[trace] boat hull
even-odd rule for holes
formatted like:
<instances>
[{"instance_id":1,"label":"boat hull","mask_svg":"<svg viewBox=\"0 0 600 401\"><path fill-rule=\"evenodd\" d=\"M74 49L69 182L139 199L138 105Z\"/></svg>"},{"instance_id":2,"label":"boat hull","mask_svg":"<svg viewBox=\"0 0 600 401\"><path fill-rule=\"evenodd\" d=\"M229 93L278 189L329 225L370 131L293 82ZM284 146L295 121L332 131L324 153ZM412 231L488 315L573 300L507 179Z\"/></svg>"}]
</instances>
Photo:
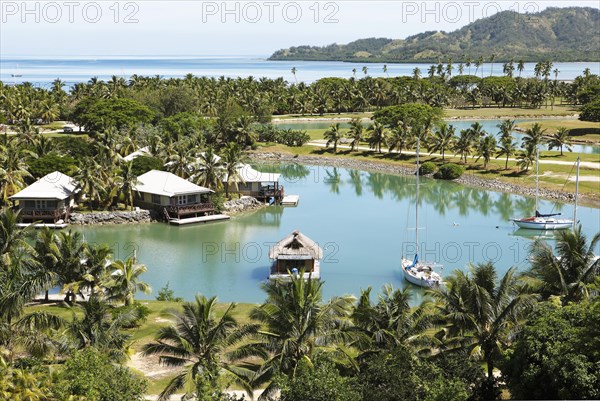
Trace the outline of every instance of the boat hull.
<instances>
[{"instance_id":1,"label":"boat hull","mask_svg":"<svg viewBox=\"0 0 600 401\"><path fill-rule=\"evenodd\" d=\"M401 265L401 266L405 280L412 284L422 287L428 288L437 287L442 284L442 280L441 276L437 273L432 271L430 267L427 267L427 270L421 270L426 266L420 263L416 266L411 269L407 269L408 266L412 265L413 262L410 260L403 259Z\"/></svg>"},{"instance_id":2,"label":"boat hull","mask_svg":"<svg viewBox=\"0 0 600 401\"><path fill-rule=\"evenodd\" d=\"M554 230L567 229L573 226L573 220L563 219L551 219L535 218L533 219L513 219L513 221L518 227L526 229L543 230Z\"/></svg>"}]
</instances>

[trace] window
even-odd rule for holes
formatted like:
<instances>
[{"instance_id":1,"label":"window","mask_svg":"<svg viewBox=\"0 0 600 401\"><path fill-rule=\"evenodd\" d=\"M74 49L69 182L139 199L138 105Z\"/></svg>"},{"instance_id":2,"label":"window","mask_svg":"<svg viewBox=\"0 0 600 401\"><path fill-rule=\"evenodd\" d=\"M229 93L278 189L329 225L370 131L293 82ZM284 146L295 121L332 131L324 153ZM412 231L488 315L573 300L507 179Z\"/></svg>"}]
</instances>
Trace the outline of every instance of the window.
<instances>
[{"instance_id":1,"label":"window","mask_svg":"<svg viewBox=\"0 0 600 401\"><path fill-rule=\"evenodd\" d=\"M152 199L151 199L153 204L161 205L161 199L160 195L152 194Z\"/></svg>"},{"instance_id":2,"label":"window","mask_svg":"<svg viewBox=\"0 0 600 401\"><path fill-rule=\"evenodd\" d=\"M187 203L190 204L195 204L196 202L196 197L197 199L196 195L188 195L187 198Z\"/></svg>"},{"instance_id":3,"label":"window","mask_svg":"<svg viewBox=\"0 0 600 401\"><path fill-rule=\"evenodd\" d=\"M48 208L47 201L48 200L35 200L35 208L38 209L46 209Z\"/></svg>"},{"instance_id":4,"label":"window","mask_svg":"<svg viewBox=\"0 0 600 401\"><path fill-rule=\"evenodd\" d=\"M177 205L179 206L188 204L187 203L187 199L186 195L181 195L177 196Z\"/></svg>"}]
</instances>

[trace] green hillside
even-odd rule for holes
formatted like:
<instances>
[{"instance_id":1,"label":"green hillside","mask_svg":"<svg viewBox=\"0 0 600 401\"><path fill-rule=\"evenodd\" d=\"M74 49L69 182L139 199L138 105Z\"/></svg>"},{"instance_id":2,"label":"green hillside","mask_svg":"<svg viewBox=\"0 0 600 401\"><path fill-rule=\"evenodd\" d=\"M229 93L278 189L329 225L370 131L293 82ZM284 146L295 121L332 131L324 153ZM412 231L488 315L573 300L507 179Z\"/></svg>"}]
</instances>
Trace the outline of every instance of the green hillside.
<instances>
[{"instance_id":1,"label":"green hillside","mask_svg":"<svg viewBox=\"0 0 600 401\"><path fill-rule=\"evenodd\" d=\"M505 11L484 19L480 19L454 32L432 31L425 32L402 39L372 38L358 40L344 45L332 44L324 47L306 46L293 47L276 51L269 59L273 60L330 60L364 62L435 62L451 58L457 61L469 58L476 59L482 55L487 62L493 54L496 61L507 61L511 59L529 61L539 61L549 59L556 62L563 61L600 61L600 10L592 8L572 7L568 8L550 8L535 14L520 14L513 11Z\"/></svg>"}]
</instances>

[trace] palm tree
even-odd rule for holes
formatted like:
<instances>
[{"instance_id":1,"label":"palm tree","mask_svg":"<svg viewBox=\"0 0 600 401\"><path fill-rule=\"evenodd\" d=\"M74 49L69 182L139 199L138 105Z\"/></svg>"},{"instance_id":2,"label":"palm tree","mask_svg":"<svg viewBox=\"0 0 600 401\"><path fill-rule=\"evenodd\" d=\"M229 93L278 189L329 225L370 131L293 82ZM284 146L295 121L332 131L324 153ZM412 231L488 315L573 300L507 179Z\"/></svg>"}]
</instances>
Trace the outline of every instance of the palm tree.
<instances>
[{"instance_id":1,"label":"palm tree","mask_svg":"<svg viewBox=\"0 0 600 401\"><path fill-rule=\"evenodd\" d=\"M25 178L31 177L28 168L27 160L30 158L35 158L35 154L28 150L18 144L17 140L11 138L6 140L4 144L0 145L0 202L6 204L9 197L25 187Z\"/></svg>"},{"instance_id":2,"label":"palm tree","mask_svg":"<svg viewBox=\"0 0 600 401\"><path fill-rule=\"evenodd\" d=\"M491 158L496 149L496 145L497 145L495 137L490 134L480 139L476 151L478 156L476 162L483 157L484 162L483 167L485 170Z\"/></svg>"},{"instance_id":3,"label":"palm tree","mask_svg":"<svg viewBox=\"0 0 600 401\"><path fill-rule=\"evenodd\" d=\"M471 135L470 130L466 129L460 131L460 134L458 138L455 142L454 151L461 156L461 161L464 160L465 164L467 161L467 156L469 156L472 150L473 146L473 139Z\"/></svg>"},{"instance_id":4,"label":"palm tree","mask_svg":"<svg viewBox=\"0 0 600 401\"><path fill-rule=\"evenodd\" d=\"M434 152L439 152L442 156L442 160L446 159L445 158L445 150L452 149L455 141L455 130L454 126L442 123L434 133L433 137L431 139L429 148L430 150L430 155Z\"/></svg>"},{"instance_id":5,"label":"palm tree","mask_svg":"<svg viewBox=\"0 0 600 401\"><path fill-rule=\"evenodd\" d=\"M80 195L85 195L88 205L89 210L92 211L94 206L94 202L98 201L100 196L100 191L102 187L102 183L101 178L98 173L101 169L100 167L93 158L88 158L84 160L83 164L76 173L74 179L77 184L77 188L80 192Z\"/></svg>"},{"instance_id":6,"label":"palm tree","mask_svg":"<svg viewBox=\"0 0 600 401\"><path fill-rule=\"evenodd\" d=\"M159 401L169 400L172 394L184 389L188 398L195 392L198 399L204 399L209 393L218 391L218 378L223 370L233 376L238 384L249 390L248 379L252 372L231 362L242 359L245 355L243 347L231 349L258 328L253 325L239 326L232 314L236 306L234 303L230 304L222 315L217 318L217 299L197 295L194 302L183 304L183 312L176 312L172 315L175 320L175 325L161 328L154 342L147 344L143 347L143 355L159 355L159 362L168 366L184 367L183 371L171 380L159 396Z\"/></svg>"},{"instance_id":7,"label":"palm tree","mask_svg":"<svg viewBox=\"0 0 600 401\"><path fill-rule=\"evenodd\" d=\"M120 192L124 202L126 206L130 206L131 210L133 210L134 198L135 186L139 183L136 176L133 171L133 162L131 161L129 162L124 162L121 166L117 180L118 190Z\"/></svg>"},{"instance_id":8,"label":"palm tree","mask_svg":"<svg viewBox=\"0 0 600 401\"><path fill-rule=\"evenodd\" d=\"M529 167L535 162L536 156L536 150L535 146L531 145L527 145L523 150L519 156L517 164L521 170L528 172Z\"/></svg>"},{"instance_id":9,"label":"palm tree","mask_svg":"<svg viewBox=\"0 0 600 401\"><path fill-rule=\"evenodd\" d=\"M421 70L417 67L416 66L413 70L413 77L415 80L419 80L421 76Z\"/></svg>"},{"instance_id":10,"label":"palm tree","mask_svg":"<svg viewBox=\"0 0 600 401\"><path fill-rule=\"evenodd\" d=\"M403 122L402 122L392 129L386 140L387 146L390 153L396 149L400 155L402 151L413 143L413 139L410 131L408 126Z\"/></svg>"},{"instance_id":11,"label":"palm tree","mask_svg":"<svg viewBox=\"0 0 600 401\"><path fill-rule=\"evenodd\" d=\"M351 146L351 151L354 151L355 148L358 149L359 143L363 139L364 133L364 127L362 123L360 118L353 118L350 122L350 128L348 132L348 137L352 139Z\"/></svg>"},{"instance_id":12,"label":"palm tree","mask_svg":"<svg viewBox=\"0 0 600 401\"><path fill-rule=\"evenodd\" d=\"M54 230L44 226L37 234L35 238L34 248L35 252L35 271L47 274L50 278L49 288L45 288L45 302L49 302L49 293L48 289L53 286L53 284L57 282L57 276L59 269L58 263L60 259L59 250Z\"/></svg>"},{"instance_id":13,"label":"palm tree","mask_svg":"<svg viewBox=\"0 0 600 401\"><path fill-rule=\"evenodd\" d=\"M340 130L340 123L336 123L331 125L329 129L324 133L324 139L327 139L326 147L329 147L330 144L333 144L333 152L336 153L337 151L337 146L338 142L342 137L343 139L343 134Z\"/></svg>"},{"instance_id":14,"label":"palm tree","mask_svg":"<svg viewBox=\"0 0 600 401\"><path fill-rule=\"evenodd\" d=\"M521 73L523 72L525 67L525 63L524 60L520 59L518 62L517 67L517 69L519 73L519 78L521 77Z\"/></svg>"},{"instance_id":15,"label":"palm tree","mask_svg":"<svg viewBox=\"0 0 600 401\"><path fill-rule=\"evenodd\" d=\"M291 72L294 77L294 78L297 84L297 82L296 74L297 70L296 67L292 67Z\"/></svg>"},{"instance_id":16,"label":"palm tree","mask_svg":"<svg viewBox=\"0 0 600 401\"><path fill-rule=\"evenodd\" d=\"M236 143L230 143L222 150L222 160L225 166L224 170L225 176L225 190L226 196L229 200L229 191L232 184L236 192L238 192L238 182L244 182L244 178L240 175L240 171L242 152L241 147Z\"/></svg>"},{"instance_id":17,"label":"palm tree","mask_svg":"<svg viewBox=\"0 0 600 401\"><path fill-rule=\"evenodd\" d=\"M433 316L430 302L425 301L416 307L411 307L410 302L414 292L408 287L402 290L393 288L390 284L383 286L382 294L378 295L378 302L373 304L370 299L371 288L361 291L361 295L355 308L352 317L356 329L365 335L368 341L360 341L355 344L362 352L361 357L380 350L387 350L402 345L410 345L417 349L422 346L428 344L430 340L425 331L433 325Z\"/></svg>"},{"instance_id":18,"label":"palm tree","mask_svg":"<svg viewBox=\"0 0 600 401\"><path fill-rule=\"evenodd\" d=\"M497 55L493 54L490 57L491 66L490 75L491 76L493 75L493 71L494 63L496 56Z\"/></svg>"},{"instance_id":19,"label":"palm tree","mask_svg":"<svg viewBox=\"0 0 600 401\"><path fill-rule=\"evenodd\" d=\"M554 135L550 138L548 142L549 150L556 148L560 148L560 155L563 156L563 147L565 147L570 153L573 149L570 147L571 143L570 131L565 127L558 127Z\"/></svg>"},{"instance_id":20,"label":"palm tree","mask_svg":"<svg viewBox=\"0 0 600 401\"><path fill-rule=\"evenodd\" d=\"M299 360L311 361L318 350L325 351L335 344L341 344L349 338L346 330L349 326L354 298L349 296L334 297L324 304L322 300L322 282L317 280L304 280L301 274L298 278L293 276L289 282L270 281L262 286L267 295L267 300L251 312L251 317L259 322L264 329L258 332L259 345L268 352L269 357L261 366L254 379L254 383L261 384L269 381L274 374L278 373L293 376ZM267 396L275 390L273 382L264 390Z\"/></svg>"},{"instance_id":21,"label":"palm tree","mask_svg":"<svg viewBox=\"0 0 600 401\"><path fill-rule=\"evenodd\" d=\"M535 150L544 140L544 135L547 129L542 129L541 124L536 122L531 127L526 130L525 135L522 141L522 147L525 148L532 146Z\"/></svg>"},{"instance_id":22,"label":"palm tree","mask_svg":"<svg viewBox=\"0 0 600 401\"><path fill-rule=\"evenodd\" d=\"M222 177L225 171L225 167L221 158L217 155L212 147L207 147L202 153L198 154L198 159L192 166L192 170L193 172L190 178L196 184L217 190L222 187Z\"/></svg>"},{"instance_id":23,"label":"palm tree","mask_svg":"<svg viewBox=\"0 0 600 401\"><path fill-rule=\"evenodd\" d=\"M500 131L500 137L503 138L507 137L512 136L512 132L515 130L516 124L515 120L506 119L501 122L501 123L497 125Z\"/></svg>"},{"instance_id":24,"label":"palm tree","mask_svg":"<svg viewBox=\"0 0 600 401\"><path fill-rule=\"evenodd\" d=\"M367 141L371 149L377 149L379 154L381 151L381 147L384 142L385 144L386 132L386 128L379 122L375 121L373 124L368 127L367 131L371 132L370 133L369 138L368 136Z\"/></svg>"},{"instance_id":25,"label":"palm tree","mask_svg":"<svg viewBox=\"0 0 600 401\"><path fill-rule=\"evenodd\" d=\"M445 332L448 346L452 348L465 348L472 356L480 356L486 362L488 379L493 380L493 373L495 362L501 357L504 346L508 343L513 331L526 311L532 306L536 298L533 294L524 293L517 278L516 267L510 268L502 278L497 282L497 272L492 262L487 262L474 265L470 265L467 273L456 270L446 279L446 286L439 289L431 290L431 295L438 301L437 307L440 318L446 322Z\"/></svg>"},{"instance_id":26,"label":"palm tree","mask_svg":"<svg viewBox=\"0 0 600 401\"><path fill-rule=\"evenodd\" d=\"M140 291L149 294L152 290L150 285L140 280L140 276L148 270L144 264L137 264L135 257L130 257L125 261L117 260L110 264L109 268L111 272L109 281L105 282L105 286L108 290L110 294L109 299L121 301L127 306L131 305L134 300L135 292Z\"/></svg>"},{"instance_id":27,"label":"palm tree","mask_svg":"<svg viewBox=\"0 0 600 401\"><path fill-rule=\"evenodd\" d=\"M504 136L500 138L499 144L497 148L496 158L502 156L506 156L505 165L505 171L508 167L509 157L513 155L517 152L517 142L513 141L512 136L504 137Z\"/></svg>"},{"instance_id":28,"label":"palm tree","mask_svg":"<svg viewBox=\"0 0 600 401\"><path fill-rule=\"evenodd\" d=\"M59 251L59 261L58 265L60 269L58 273L59 278L59 282L63 287L65 294L65 302L74 302L76 294L71 288L71 284L76 283L81 280L84 271L82 262L85 258L85 253L86 245L83 241L83 235L79 232L73 232L69 230L68 232L60 231L57 236L57 243Z\"/></svg>"},{"instance_id":29,"label":"palm tree","mask_svg":"<svg viewBox=\"0 0 600 401\"><path fill-rule=\"evenodd\" d=\"M566 230L558 232L555 248L557 254L555 255L552 247L543 240L538 239L533 242L530 254L531 268L525 275L528 279L529 284L545 298L552 296L560 296L564 304L581 301L589 296L587 285L593 282L600 273L600 258L594 255L594 250L600 240L600 233L595 234L589 243L579 224L574 231Z\"/></svg>"},{"instance_id":30,"label":"palm tree","mask_svg":"<svg viewBox=\"0 0 600 401\"><path fill-rule=\"evenodd\" d=\"M362 72L366 75L368 74L368 68L367 66L363 66L362 68Z\"/></svg>"}]
</instances>

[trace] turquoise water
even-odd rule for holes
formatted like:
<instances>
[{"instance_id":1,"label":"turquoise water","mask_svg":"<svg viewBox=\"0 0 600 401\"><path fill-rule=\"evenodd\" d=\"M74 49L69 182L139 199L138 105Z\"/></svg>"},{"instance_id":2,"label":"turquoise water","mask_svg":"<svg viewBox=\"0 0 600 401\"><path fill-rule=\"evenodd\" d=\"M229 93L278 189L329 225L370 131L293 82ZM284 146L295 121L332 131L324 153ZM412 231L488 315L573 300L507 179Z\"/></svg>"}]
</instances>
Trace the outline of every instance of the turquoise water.
<instances>
[{"instance_id":1,"label":"turquoise water","mask_svg":"<svg viewBox=\"0 0 600 401\"><path fill-rule=\"evenodd\" d=\"M263 56L239 56L235 57L149 57L115 58L104 57L79 59L66 57L58 58L49 57L41 58L7 57L0 58L0 81L11 83L29 82L42 86L46 85L59 78L69 85L78 82L85 82L95 76L106 81L114 75L128 79L133 74L148 76L160 75L166 78L174 77L180 78L189 73L199 76L218 77L245 77L249 76L275 78L282 77L289 82L301 81L312 82L325 77L335 77L350 78L354 75L352 70L357 69L356 78L363 78L362 68L364 64L356 63L313 61L269 61ZM383 72L383 63L367 64L369 76L377 77L411 76L415 67L419 67L424 77L430 64L387 64L387 74ZM577 63L553 63L559 71L558 80L572 80L588 67L595 74L600 74L600 64L585 62ZM522 77L530 77L534 75L534 63L526 63ZM502 75L501 66L494 69L494 75ZM486 76L491 69L489 64L483 65ZM295 78L291 71L294 66L297 70ZM21 76L12 78L12 74Z\"/></svg>"},{"instance_id":2,"label":"turquoise water","mask_svg":"<svg viewBox=\"0 0 600 401\"><path fill-rule=\"evenodd\" d=\"M216 295L223 301L260 302L265 299L259 285L266 280L269 268L268 247L297 228L324 247L325 256L321 267L325 296L359 293L360 289L370 286L377 290L388 282L399 288L407 285L402 278L399 265L402 255L413 257L415 178L328 167L302 166L295 165L284 169L283 184L287 193L301 195L298 207L271 207L224 222L175 228L162 223L122 226L79 227L88 242L105 242L111 244L118 258L126 258L136 248L138 259L149 268L144 278L155 290L148 296L139 293L140 298L154 299L158 290L168 282L177 295L189 300L197 293ZM467 263L494 260L500 273L512 266L526 267L527 248L537 233L518 230L507 219L532 214L535 200L519 196L464 187L455 183L424 179L421 186L420 228L421 257L444 264L443 276L455 269L464 269ZM600 231L600 209L579 207L578 216L588 237ZM540 210L561 212L570 217L573 206L541 200ZM552 239L552 232L542 234Z\"/></svg>"},{"instance_id":3,"label":"turquoise water","mask_svg":"<svg viewBox=\"0 0 600 401\"><path fill-rule=\"evenodd\" d=\"M325 131L331 126L332 122L307 121L295 122L278 122L277 126L283 129L301 129L305 130L312 129L321 129ZM503 120L478 120L478 121L486 132L491 133L497 136L499 130L498 126ZM591 154L600 154L600 147L588 145L575 144L571 146L572 152ZM461 130L469 128L476 120L447 120L448 124L453 125L456 129L456 135L459 135ZM520 132L514 131L513 134L520 147L520 144L524 134ZM516 123L535 121L539 121L540 120L526 119L515 119ZM347 129L350 127L348 123L340 123L340 127L343 129Z\"/></svg>"}]
</instances>

